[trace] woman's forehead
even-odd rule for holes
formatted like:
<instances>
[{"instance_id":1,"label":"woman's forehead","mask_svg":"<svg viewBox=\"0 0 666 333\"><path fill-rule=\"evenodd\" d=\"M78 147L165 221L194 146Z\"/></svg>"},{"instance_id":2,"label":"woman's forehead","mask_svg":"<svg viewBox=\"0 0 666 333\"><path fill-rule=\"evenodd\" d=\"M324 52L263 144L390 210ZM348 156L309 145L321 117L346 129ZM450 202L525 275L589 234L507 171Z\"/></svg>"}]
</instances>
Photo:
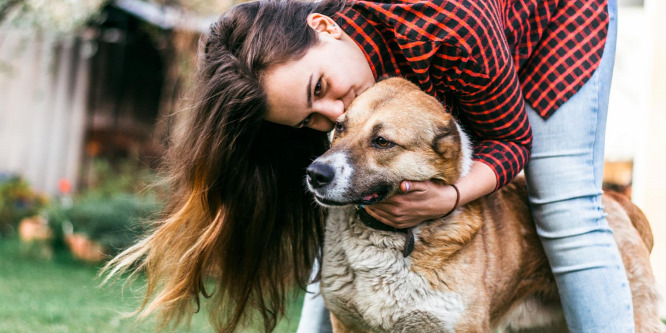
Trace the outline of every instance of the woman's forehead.
<instances>
[{"instance_id":1,"label":"woman's forehead","mask_svg":"<svg viewBox=\"0 0 666 333\"><path fill-rule=\"evenodd\" d=\"M307 99L308 87L313 74L313 69L306 63L302 63L300 59L277 66L268 71L264 77L263 85L268 101L268 113L265 120L287 125L296 125L301 119L301 113L305 113L308 105Z\"/></svg>"}]
</instances>

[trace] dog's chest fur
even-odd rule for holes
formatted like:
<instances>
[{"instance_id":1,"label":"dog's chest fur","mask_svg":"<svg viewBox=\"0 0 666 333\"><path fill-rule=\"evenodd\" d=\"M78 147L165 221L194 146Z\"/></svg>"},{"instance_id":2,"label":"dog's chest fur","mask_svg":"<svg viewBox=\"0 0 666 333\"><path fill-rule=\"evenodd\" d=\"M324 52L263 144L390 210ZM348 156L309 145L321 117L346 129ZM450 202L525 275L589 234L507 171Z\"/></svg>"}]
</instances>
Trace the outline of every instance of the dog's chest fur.
<instances>
[{"instance_id":1,"label":"dog's chest fur","mask_svg":"<svg viewBox=\"0 0 666 333\"><path fill-rule=\"evenodd\" d=\"M322 267L322 277L321 290L331 311L342 321L359 325L358 329L363 329L381 332L411 331L417 328L421 330L429 327L438 332L454 332L454 327L467 308L462 296L455 292L434 290L425 278L411 269L411 259L402 255L405 239L403 234L369 229L359 220L352 207L330 208L326 226L325 255Z\"/></svg>"}]
</instances>

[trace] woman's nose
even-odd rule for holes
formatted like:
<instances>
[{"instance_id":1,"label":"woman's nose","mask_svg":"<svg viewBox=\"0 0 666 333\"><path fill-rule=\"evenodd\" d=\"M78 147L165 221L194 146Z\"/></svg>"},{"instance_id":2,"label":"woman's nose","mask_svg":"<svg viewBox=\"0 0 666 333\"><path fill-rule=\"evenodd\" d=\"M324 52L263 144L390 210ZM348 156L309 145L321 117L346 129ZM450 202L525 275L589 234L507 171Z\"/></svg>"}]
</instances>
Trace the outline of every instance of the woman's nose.
<instances>
[{"instance_id":1,"label":"woman's nose","mask_svg":"<svg viewBox=\"0 0 666 333\"><path fill-rule=\"evenodd\" d=\"M314 111L320 114L331 122L335 122L339 116L343 114L345 110L345 106L343 101L338 99L333 100L319 100L313 105Z\"/></svg>"}]
</instances>

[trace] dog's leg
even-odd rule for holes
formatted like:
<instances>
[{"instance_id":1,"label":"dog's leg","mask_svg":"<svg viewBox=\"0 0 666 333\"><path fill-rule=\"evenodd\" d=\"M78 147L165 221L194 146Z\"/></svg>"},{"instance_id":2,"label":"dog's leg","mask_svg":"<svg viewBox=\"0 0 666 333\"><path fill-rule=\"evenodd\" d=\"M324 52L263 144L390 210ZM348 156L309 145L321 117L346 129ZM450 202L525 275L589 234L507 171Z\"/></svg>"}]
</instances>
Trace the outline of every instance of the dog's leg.
<instances>
[{"instance_id":1,"label":"dog's leg","mask_svg":"<svg viewBox=\"0 0 666 333\"><path fill-rule=\"evenodd\" d=\"M659 333L666 332L666 329L659 319L658 312L658 299L657 292L655 287L656 283L652 271L647 251L645 247L641 247L638 243L623 242L623 247L620 248L628 277L632 294L635 322L635 331L639 333ZM638 255L641 251L643 255Z\"/></svg>"},{"instance_id":2,"label":"dog's leg","mask_svg":"<svg viewBox=\"0 0 666 333\"><path fill-rule=\"evenodd\" d=\"M625 265L629 279L632 293L635 321L635 328L636 332L645 333L661 333L666 332L666 326L659 320L658 311L658 298L654 278L651 271L651 267L648 258L634 258L630 265ZM642 265L638 265L636 261L645 261Z\"/></svg>"},{"instance_id":3,"label":"dog's leg","mask_svg":"<svg viewBox=\"0 0 666 333\"><path fill-rule=\"evenodd\" d=\"M665 331L664 326L659 319L658 312L658 300L655 281L649 258L650 250L652 246L652 237L647 220L643 214L624 197L606 193L604 197L604 204L607 217L620 251L628 278L632 294L635 323L635 331L641 333L660 333ZM642 225L647 227L646 231L635 228Z\"/></svg>"}]
</instances>

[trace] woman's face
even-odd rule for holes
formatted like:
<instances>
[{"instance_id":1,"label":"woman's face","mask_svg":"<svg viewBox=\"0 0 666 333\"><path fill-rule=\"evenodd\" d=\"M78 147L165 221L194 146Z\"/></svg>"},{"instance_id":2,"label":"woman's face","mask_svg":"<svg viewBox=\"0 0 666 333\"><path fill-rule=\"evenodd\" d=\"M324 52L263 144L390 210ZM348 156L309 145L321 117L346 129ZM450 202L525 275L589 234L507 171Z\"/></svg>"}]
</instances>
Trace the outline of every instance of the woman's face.
<instances>
[{"instance_id":1,"label":"woman's face","mask_svg":"<svg viewBox=\"0 0 666 333\"><path fill-rule=\"evenodd\" d=\"M262 83L268 98L268 113L264 119L272 122L295 127L307 127L321 131L328 131L332 129L336 120L346 109L354 98L371 86L376 81L364 54L353 40L340 29L329 17L319 14L311 14L308 18L308 24L318 32L319 43L309 49L302 58L282 64L268 70Z\"/></svg>"}]
</instances>

